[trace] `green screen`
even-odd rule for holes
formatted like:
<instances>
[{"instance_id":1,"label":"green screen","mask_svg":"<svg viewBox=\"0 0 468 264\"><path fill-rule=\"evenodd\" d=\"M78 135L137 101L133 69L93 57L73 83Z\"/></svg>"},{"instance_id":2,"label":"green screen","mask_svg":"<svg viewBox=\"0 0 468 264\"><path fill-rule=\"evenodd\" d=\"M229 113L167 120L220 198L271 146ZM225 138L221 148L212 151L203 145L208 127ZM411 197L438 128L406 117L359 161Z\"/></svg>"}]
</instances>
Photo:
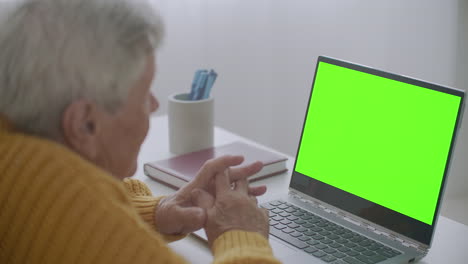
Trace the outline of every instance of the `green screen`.
<instances>
[{"instance_id":1,"label":"green screen","mask_svg":"<svg viewBox=\"0 0 468 264\"><path fill-rule=\"evenodd\" d=\"M453 134L461 98L456 96L326 63L319 62L315 82L298 155L295 171L368 200L430 225L432 224Z\"/></svg>"}]
</instances>

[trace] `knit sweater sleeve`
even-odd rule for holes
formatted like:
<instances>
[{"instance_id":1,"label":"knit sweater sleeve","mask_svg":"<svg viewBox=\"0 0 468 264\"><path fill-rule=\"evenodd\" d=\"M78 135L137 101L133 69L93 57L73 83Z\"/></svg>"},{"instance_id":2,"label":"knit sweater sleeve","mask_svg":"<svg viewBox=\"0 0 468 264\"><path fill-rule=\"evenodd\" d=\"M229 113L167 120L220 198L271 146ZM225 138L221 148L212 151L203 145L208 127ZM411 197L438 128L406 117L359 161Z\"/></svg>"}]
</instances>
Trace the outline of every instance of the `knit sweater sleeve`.
<instances>
[{"instance_id":1,"label":"knit sweater sleeve","mask_svg":"<svg viewBox=\"0 0 468 264\"><path fill-rule=\"evenodd\" d=\"M154 197L150 189L142 182L138 180L129 178L125 178L123 181L123 185L130 196L133 206L137 211L142 220L151 226L154 230L159 231L157 223L155 220L155 215L156 209L159 203L165 196ZM161 234L166 242L171 242L176 241L182 239L187 235L169 235Z\"/></svg>"},{"instance_id":2,"label":"knit sweater sleeve","mask_svg":"<svg viewBox=\"0 0 468 264\"><path fill-rule=\"evenodd\" d=\"M215 264L239 264L244 263L273 264L277 264L281 263L273 256L272 250L267 239L257 233L237 230L233 230L225 233L218 237L213 244L212 249Z\"/></svg>"}]
</instances>

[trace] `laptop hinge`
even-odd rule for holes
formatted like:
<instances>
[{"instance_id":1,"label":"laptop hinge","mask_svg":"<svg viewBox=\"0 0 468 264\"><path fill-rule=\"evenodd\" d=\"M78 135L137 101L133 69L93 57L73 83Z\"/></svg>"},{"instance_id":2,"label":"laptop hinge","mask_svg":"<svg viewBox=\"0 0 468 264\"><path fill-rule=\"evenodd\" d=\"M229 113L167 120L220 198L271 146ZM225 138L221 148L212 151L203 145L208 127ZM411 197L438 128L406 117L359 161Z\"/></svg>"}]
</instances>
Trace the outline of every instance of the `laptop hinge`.
<instances>
[{"instance_id":1,"label":"laptop hinge","mask_svg":"<svg viewBox=\"0 0 468 264\"><path fill-rule=\"evenodd\" d=\"M377 226L373 226L368 223L341 210L328 206L328 205L317 200L301 193L290 189L288 194L303 202L310 204L315 207L319 208L325 211L325 212L333 214L353 224L364 228L378 235L382 235L391 240L398 242L404 246L409 248L413 248L419 251L425 255L428 251L428 247L424 245L420 245L411 241L404 239L396 234L390 233L383 230Z\"/></svg>"}]
</instances>

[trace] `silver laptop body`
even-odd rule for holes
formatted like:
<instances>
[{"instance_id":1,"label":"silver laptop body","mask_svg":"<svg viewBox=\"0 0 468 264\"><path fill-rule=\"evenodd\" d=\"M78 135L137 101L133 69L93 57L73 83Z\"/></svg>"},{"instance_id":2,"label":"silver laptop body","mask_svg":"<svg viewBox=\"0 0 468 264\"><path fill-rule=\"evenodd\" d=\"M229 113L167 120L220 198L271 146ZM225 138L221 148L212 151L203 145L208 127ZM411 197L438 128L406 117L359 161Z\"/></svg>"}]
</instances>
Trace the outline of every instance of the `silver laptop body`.
<instances>
[{"instance_id":1,"label":"silver laptop body","mask_svg":"<svg viewBox=\"0 0 468 264\"><path fill-rule=\"evenodd\" d=\"M288 196L275 199L298 207L329 221L338 226L346 228L362 236L385 246L398 254L381 261L368 261L348 256L340 258L329 258L325 260L294 246L277 237L270 231L270 239L274 254L285 263L331 263L335 264L354 263L377 263L381 264L394 263L411 263L419 260L427 254L431 244L443 192L445 181L449 168L451 155L455 144L456 133L461 121L464 108L464 92L454 89L413 79L405 76L400 76L359 65L327 57L320 56L318 60L302 134L299 145L297 158L292 174ZM453 111L445 113L453 119L446 135L447 150L440 175L441 184L434 194L436 202L433 206L433 217L430 225L369 201L328 184L314 179L309 175L305 175L298 172L298 163L301 153L301 147L304 143L305 133L310 133L313 127L307 131L307 122L314 122L307 116L315 113L310 110L315 106L313 102L314 94L320 73L319 69L325 65L347 71L358 72L364 76L381 78L384 83L386 78L392 82L402 82L405 86L409 84L411 89L428 89L454 98ZM354 208L362 206L368 214L356 214ZM322 87L321 89L334 89L337 87ZM340 73L336 75L332 78L341 78ZM369 217L374 209L375 217ZM313 164L315 158L312 157L309 162ZM395 197L400 195L396 190ZM332 105L336 103L332 101L328 103ZM271 231L276 226L270 226ZM447 117L441 117L442 121ZM269 204L265 202L262 206ZM346 74L342 78L347 78ZM270 219L272 214L270 209Z\"/></svg>"},{"instance_id":2,"label":"silver laptop body","mask_svg":"<svg viewBox=\"0 0 468 264\"><path fill-rule=\"evenodd\" d=\"M270 240L274 255L284 263L321 263L348 264L377 263L381 264L396 263L411 263L419 260L427 254L431 244L446 179L455 142L456 133L461 121L464 105L464 92L434 84L327 57L320 56L318 59L304 124L289 188L289 194L259 205L270 210ZM402 85L400 92L406 89L415 89L416 93L410 96L404 93L392 95L396 104L400 109L400 98L412 99L417 109L424 109L424 100L419 100L418 89L435 97L433 107L437 107L438 94L448 97L452 111L446 111L438 118L449 127L444 134L445 150L440 160L444 160L439 174L435 174L440 183L432 194L429 213L419 212L413 215L411 211L399 210L400 203L396 203L392 209L352 193L349 189L344 190L299 171L301 159L303 169L317 163L314 155L306 156L300 151L304 148L304 141L312 131L320 130L321 123L313 118L322 115L329 119L337 118L331 114L313 110L319 106L337 109L339 116L347 113L341 107L343 103L353 102L353 93L349 93L346 98L335 101L332 97L339 96L349 91L340 92L336 86L326 87L326 79L336 79L345 84L359 82L362 78L377 78L375 84L389 80L388 91L392 91L392 86ZM281 208L276 211L272 203L284 207L291 205L300 212L306 212L302 217L313 215L314 219L321 218L333 224L332 228L350 230L353 235L384 248L395 256L385 255L385 260L377 261L374 253L378 253L380 249L374 250L367 248L356 256L347 255L350 251L336 246L334 241L325 245L321 242L330 239L325 235L315 244L315 237L308 240L304 236L312 234L311 230L297 229L291 234L299 234L299 239L289 242L292 237L286 237L283 230L298 228L294 221L285 220L286 225L272 219L280 214ZM389 202L404 195L396 189L391 196L382 196ZM329 234L328 230L322 229L325 233L318 232L312 235L327 234L345 240L341 235ZM325 100L326 90L329 94L329 101L319 104L313 100ZM424 183L407 187L425 190ZM203 231L197 231L196 236L206 239ZM346 80L353 77L353 73L361 76L355 80ZM350 237L347 242L361 247L359 242L352 242ZM415 167L423 166L416 164L425 160L414 160ZM440 135L432 135L428 132L429 137L434 136L433 141ZM325 161L333 160L335 156L331 155ZM359 85L348 89L362 89ZM361 92L374 94L374 90ZM286 220L288 216L287 211L283 211ZM444 120L452 118L448 125ZM317 126L308 127L311 122ZM283 229L275 229L281 224ZM324 69L332 71L325 74ZM373 129L371 123L367 130ZM387 92L390 99L392 92ZM401 107L402 111L411 112ZM314 142L321 142L321 137ZM335 94L331 90L338 90ZM353 112L350 105L349 112ZM327 145L323 150L327 152Z\"/></svg>"}]
</instances>

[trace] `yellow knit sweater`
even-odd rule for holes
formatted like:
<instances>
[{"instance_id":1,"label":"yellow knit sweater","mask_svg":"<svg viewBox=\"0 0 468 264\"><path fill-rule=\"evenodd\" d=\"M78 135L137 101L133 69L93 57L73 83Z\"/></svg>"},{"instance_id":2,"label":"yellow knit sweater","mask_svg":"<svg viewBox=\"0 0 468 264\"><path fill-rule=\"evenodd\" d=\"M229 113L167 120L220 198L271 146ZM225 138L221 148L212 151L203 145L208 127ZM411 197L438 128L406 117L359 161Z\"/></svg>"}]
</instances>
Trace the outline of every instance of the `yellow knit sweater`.
<instances>
[{"instance_id":1,"label":"yellow knit sweater","mask_svg":"<svg viewBox=\"0 0 468 264\"><path fill-rule=\"evenodd\" d=\"M0 263L33 263L71 263L186 263L183 259L171 250L166 243L181 237L163 236L157 232L158 227L154 220L154 212L160 198L151 196L149 189L139 181L127 179L123 183L66 148L51 141L18 133L5 120L0 118ZM276 263L267 240L256 233L240 231L229 231L219 237L213 245L214 263Z\"/></svg>"}]
</instances>

